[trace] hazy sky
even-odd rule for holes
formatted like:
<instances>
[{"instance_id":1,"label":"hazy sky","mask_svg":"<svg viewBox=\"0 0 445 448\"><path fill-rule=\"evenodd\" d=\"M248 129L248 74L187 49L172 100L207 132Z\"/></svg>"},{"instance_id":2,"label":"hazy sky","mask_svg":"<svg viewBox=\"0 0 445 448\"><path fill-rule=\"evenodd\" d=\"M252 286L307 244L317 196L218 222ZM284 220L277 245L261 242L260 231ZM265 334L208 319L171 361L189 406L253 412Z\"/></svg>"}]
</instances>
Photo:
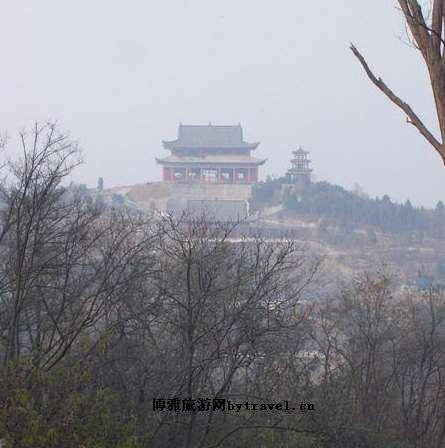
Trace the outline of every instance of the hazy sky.
<instances>
[{"instance_id":1,"label":"hazy sky","mask_svg":"<svg viewBox=\"0 0 445 448\"><path fill-rule=\"evenodd\" d=\"M261 141L255 156L268 158L261 175L282 175L288 168L291 150L301 144L310 151L317 180L327 180L351 188L357 182L372 196L388 193L395 200L411 199L415 204L434 205L439 199L445 200L445 170L438 157L399 111L368 82L348 48L351 40L362 50L377 73L420 113L427 123L434 123L433 107L424 67L420 63L419 54L403 42L404 26L394 0L338 0L332 1L264 0L0 0L1 25L0 30L0 129L12 135L36 121L55 120L81 143L87 163L74 174L76 180L93 186L101 175L106 187L160 180L160 170L153 159L168 154L161 146L161 139L175 139L179 122L186 124L243 124L247 141Z\"/></svg>"}]
</instances>

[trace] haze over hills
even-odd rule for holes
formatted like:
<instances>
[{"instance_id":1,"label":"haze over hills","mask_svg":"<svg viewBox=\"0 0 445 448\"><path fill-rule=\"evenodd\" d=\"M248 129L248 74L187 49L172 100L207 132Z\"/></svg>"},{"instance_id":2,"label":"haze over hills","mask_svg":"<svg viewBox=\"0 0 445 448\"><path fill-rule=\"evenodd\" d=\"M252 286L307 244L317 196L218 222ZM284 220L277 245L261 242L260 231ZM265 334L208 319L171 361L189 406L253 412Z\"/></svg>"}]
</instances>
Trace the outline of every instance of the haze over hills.
<instances>
[{"instance_id":1,"label":"haze over hills","mask_svg":"<svg viewBox=\"0 0 445 448\"><path fill-rule=\"evenodd\" d=\"M328 256L332 270L347 277L361 271L383 266L398 276L401 284L415 284L419 277L429 277L437 284L445 281L445 206L440 200L434 209L413 206L409 200L402 204L392 201L387 194L381 198L371 198L357 187L354 192L326 182L310 182L301 190L289 192L289 177L284 176L255 184L249 203L249 214L252 218L247 234L259 232L270 238L278 238L289 235L311 244L318 253ZM106 189L103 193L109 201L121 204L127 203L145 210L166 209L173 187L170 183L156 182Z\"/></svg>"},{"instance_id":2,"label":"haze over hills","mask_svg":"<svg viewBox=\"0 0 445 448\"><path fill-rule=\"evenodd\" d=\"M24 0L4 3L0 33L2 68L0 72L0 222L0 448L445 448L445 433L445 0L393 0L354 1L178 0L97 0L70 2Z\"/></svg>"}]
</instances>

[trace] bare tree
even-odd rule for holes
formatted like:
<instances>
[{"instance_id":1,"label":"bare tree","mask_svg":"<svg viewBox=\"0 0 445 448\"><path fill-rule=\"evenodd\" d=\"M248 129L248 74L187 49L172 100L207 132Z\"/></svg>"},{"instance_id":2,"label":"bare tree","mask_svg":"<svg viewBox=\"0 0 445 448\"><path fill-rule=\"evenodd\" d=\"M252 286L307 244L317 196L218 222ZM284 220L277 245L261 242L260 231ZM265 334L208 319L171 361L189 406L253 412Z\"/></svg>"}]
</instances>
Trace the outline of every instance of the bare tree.
<instances>
[{"instance_id":1,"label":"bare tree","mask_svg":"<svg viewBox=\"0 0 445 448\"><path fill-rule=\"evenodd\" d=\"M435 149L445 164L445 43L444 38L445 0L434 0L430 4L430 13L424 12L421 2L414 0L397 0L399 4L413 43L420 52L428 70L432 91L434 97L439 128L441 137L437 137L424 123L417 113L412 109L410 105L399 97L382 79L374 74L364 57L352 43L350 48L361 64L372 83L386 95L388 99L398 106L407 116L408 123L412 124Z\"/></svg>"},{"instance_id":2,"label":"bare tree","mask_svg":"<svg viewBox=\"0 0 445 448\"><path fill-rule=\"evenodd\" d=\"M96 326L114 307L118 297L130 290L149 263L147 220L118 210L110 210L95 202L84 189L62 183L81 160L79 148L65 134L58 132L54 125L35 126L29 135L21 134L22 156L17 162L9 162L6 166L9 181L2 187L1 198L3 202L0 241L0 351L5 365L22 357L31 359L34 367L50 369L62 360L81 336L95 339Z\"/></svg>"},{"instance_id":3,"label":"bare tree","mask_svg":"<svg viewBox=\"0 0 445 448\"><path fill-rule=\"evenodd\" d=\"M365 275L356 279L352 285L344 290L337 305L327 304L318 311L314 324L314 337L325 360L322 379L316 393L322 393L321 411L318 416L334 441L342 446L357 446L354 437L368 437L373 434L380 434L386 446L394 446L389 443L392 439L409 441L414 446L421 448L431 447L437 448L442 447L445 439L445 421L443 413L444 393L444 343L445 327L444 298L442 294L434 291L405 293L397 297L387 275ZM362 428L362 435L358 434L357 428Z\"/></svg>"},{"instance_id":4,"label":"bare tree","mask_svg":"<svg viewBox=\"0 0 445 448\"><path fill-rule=\"evenodd\" d=\"M319 263L318 259L311 260L303 251L302 245L290 239L272 243L259 238L231 242L230 238L234 226L209 222L202 218L179 221L167 216L158 223L158 242L155 249L157 266L147 278L145 293L126 302L127 310L123 310L124 322L122 346L116 353L128 355L121 362L113 363L115 375L123 388L139 402L145 425L152 428L152 436L146 446L216 447L242 431L249 431L252 437L256 429L299 430L297 419L286 421L283 414L267 415L260 422L254 412L236 416L233 412L215 412L212 407L208 408L200 399L223 399L261 401L290 400L280 375L293 374L288 357L300 348L302 318L298 313L298 301L313 279ZM152 399L157 397L188 399L196 400L196 406L203 406L200 413L190 409L186 412L152 412Z\"/></svg>"},{"instance_id":5,"label":"bare tree","mask_svg":"<svg viewBox=\"0 0 445 448\"><path fill-rule=\"evenodd\" d=\"M443 295L435 291L429 291L420 295L408 297L403 309L404 313L400 315L397 345L393 353L393 359L392 363L397 394L399 398L400 408L400 417L399 423L406 438L415 442L415 446L424 447L443 447L445 440L445 417L443 411L445 396L445 387L443 383L443 379L445 372L445 303Z\"/></svg>"}]
</instances>

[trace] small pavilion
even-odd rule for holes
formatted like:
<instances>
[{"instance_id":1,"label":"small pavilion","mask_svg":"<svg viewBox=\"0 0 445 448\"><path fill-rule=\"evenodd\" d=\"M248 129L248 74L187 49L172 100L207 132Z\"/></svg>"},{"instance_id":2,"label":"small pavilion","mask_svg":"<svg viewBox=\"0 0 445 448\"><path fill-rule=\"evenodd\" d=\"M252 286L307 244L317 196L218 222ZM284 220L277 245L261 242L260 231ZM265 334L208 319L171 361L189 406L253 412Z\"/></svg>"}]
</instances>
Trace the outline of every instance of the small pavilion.
<instances>
[{"instance_id":1,"label":"small pavilion","mask_svg":"<svg viewBox=\"0 0 445 448\"><path fill-rule=\"evenodd\" d=\"M290 183L297 184L303 184L310 183L311 179L311 174L313 170L310 167L311 160L308 159L309 152L304 150L301 146L297 150L292 151L293 157L291 160L291 168L288 170L287 175Z\"/></svg>"}]
</instances>

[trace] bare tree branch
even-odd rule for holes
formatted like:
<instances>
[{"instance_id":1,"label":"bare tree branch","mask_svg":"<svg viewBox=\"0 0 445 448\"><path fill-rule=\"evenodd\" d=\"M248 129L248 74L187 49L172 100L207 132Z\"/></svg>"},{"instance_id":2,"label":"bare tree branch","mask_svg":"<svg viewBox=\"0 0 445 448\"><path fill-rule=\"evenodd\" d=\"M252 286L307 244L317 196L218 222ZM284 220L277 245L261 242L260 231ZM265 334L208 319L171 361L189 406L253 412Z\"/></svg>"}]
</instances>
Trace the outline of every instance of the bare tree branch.
<instances>
[{"instance_id":1,"label":"bare tree branch","mask_svg":"<svg viewBox=\"0 0 445 448\"><path fill-rule=\"evenodd\" d=\"M417 128L422 135L438 153L445 165L445 45L444 32L445 10L445 0L432 0L430 14L423 13L421 4L416 0L397 0L412 38L413 44L421 53L428 70L432 92L435 101L436 111L441 137L441 142L427 127L413 110L409 104L404 101L389 88L382 79L375 76L365 59L355 46L351 44L351 50L362 66L371 82L381 91L408 116L408 122Z\"/></svg>"},{"instance_id":2,"label":"bare tree branch","mask_svg":"<svg viewBox=\"0 0 445 448\"><path fill-rule=\"evenodd\" d=\"M395 104L403 111L406 113L408 122L417 128L417 129L436 150L439 154L444 162L445 164L445 153L444 146L428 129L409 104L405 102L392 91L380 77L378 78L371 70L365 59L356 47L352 43L350 48L353 53L361 64L371 82L380 90Z\"/></svg>"}]
</instances>

